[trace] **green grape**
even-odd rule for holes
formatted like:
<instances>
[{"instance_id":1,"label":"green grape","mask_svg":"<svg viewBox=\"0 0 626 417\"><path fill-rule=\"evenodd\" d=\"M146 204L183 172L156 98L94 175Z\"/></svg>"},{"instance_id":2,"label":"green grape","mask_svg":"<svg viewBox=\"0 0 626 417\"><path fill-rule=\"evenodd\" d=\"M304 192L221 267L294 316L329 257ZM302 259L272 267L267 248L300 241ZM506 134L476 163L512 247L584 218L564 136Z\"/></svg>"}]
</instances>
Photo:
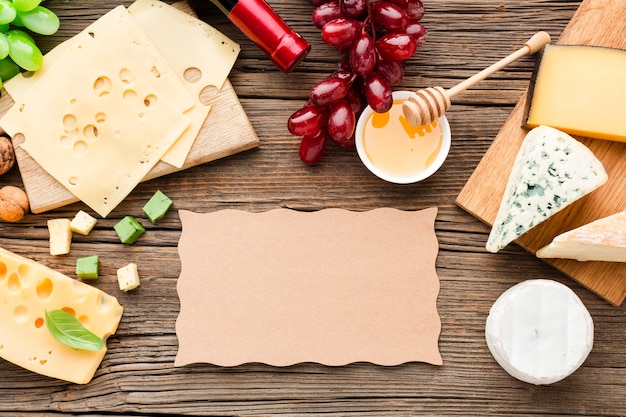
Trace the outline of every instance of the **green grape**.
<instances>
[{"instance_id":1,"label":"green grape","mask_svg":"<svg viewBox=\"0 0 626 417\"><path fill-rule=\"evenodd\" d=\"M0 0L0 24L8 24L12 22L17 16L17 12L13 5L10 1L6 0Z\"/></svg>"},{"instance_id":2,"label":"green grape","mask_svg":"<svg viewBox=\"0 0 626 417\"><path fill-rule=\"evenodd\" d=\"M42 1L40 0L13 0L13 5L18 12L23 12L32 10L39 5Z\"/></svg>"},{"instance_id":3,"label":"green grape","mask_svg":"<svg viewBox=\"0 0 626 417\"><path fill-rule=\"evenodd\" d=\"M8 24L0 24L0 33L6 34L8 31L10 27L10 25Z\"/></svg>"},{"instance_id":4,"label":"green grape","mask_svg":"<svg viewBox=\"0 0 626 417\"><path fill-rule=\"evenodd\" d=\"M6 35L2 33L1 35L0 33L0 60L1 60L7 57L9 53L9 47L8 40Z\"/></svg>"},{"instance_id":5,"label":"green grape","mask_svg":"<svg viewBox=\"0 0 626 417\"><path fill-rule=\"evenodd\" d=\"M12 78L19 73L20 73L20 69L18 65L14 63L11 59L7 57L7 58L0 60L0 80L6 81Z\"/></svg>"},{"instance_id":6,"label":"green grape","mask_svg":"<svg viewBox=\"0 0 626 417\"><path fill-rule=\"evenodd\" d=\"M37 6L33 9L26 12L18 12L17 14L24 27L25 27L35 33L43 35L52 35L59 29L60 23L59 19L55 13L48 9L42 6Z\"/></svg>"},{"instance_id":7,"label":"green grape","mask_svg":"<svg viewBox=\"0 0 626 417\"><path fill-rule=\"evenodd\" d=\"M16 29L8 31L9 54L10 58L18 65L22 68L29 71L36 71L41 67L43 60L43 56L32 37L22 30Z\"/></svg>"}]
</instances>

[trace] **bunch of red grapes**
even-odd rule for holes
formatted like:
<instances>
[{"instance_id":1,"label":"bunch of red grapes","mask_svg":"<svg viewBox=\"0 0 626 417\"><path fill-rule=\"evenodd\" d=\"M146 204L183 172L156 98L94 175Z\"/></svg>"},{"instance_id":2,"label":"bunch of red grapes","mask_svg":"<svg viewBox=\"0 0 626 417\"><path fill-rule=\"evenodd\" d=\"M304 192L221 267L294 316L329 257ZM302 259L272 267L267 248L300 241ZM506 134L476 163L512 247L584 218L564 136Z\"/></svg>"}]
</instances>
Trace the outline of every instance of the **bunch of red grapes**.
<instances>
[{"instance_id":1,"label":"bunch of red grapes","mask_svg":"<svg viewBox=\"0 0 626 417\"><path fill-rule=\"evenodd\" d=\"M404 64L427 39L427 31L420 21L425 13L421 0L308 0L315 8L312 15L312 21L321 31L321 37L326 44L338 49L342 54L337 70L328 77L312 87L309 101L289 117L288 126L290 133L302 137L299 148L299 157L305 163L311 165L316 164L323 154L328 140L344 148L353 147L355 142L354 134L357 117L368 104L375 112L385 113L393 104L391 87L400 83L404 75Z\"/></svg>"}]
</instances>

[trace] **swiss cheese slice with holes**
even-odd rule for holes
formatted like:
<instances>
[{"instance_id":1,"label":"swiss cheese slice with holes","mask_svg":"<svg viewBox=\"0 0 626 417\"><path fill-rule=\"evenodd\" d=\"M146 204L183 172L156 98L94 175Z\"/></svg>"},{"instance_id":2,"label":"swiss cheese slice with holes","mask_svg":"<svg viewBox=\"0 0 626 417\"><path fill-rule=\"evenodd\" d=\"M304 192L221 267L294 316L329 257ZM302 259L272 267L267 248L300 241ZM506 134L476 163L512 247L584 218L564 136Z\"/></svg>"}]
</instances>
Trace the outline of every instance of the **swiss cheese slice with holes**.
<instances>
[{"instance_id":1,"label":"swiss cheese slice with holes","mask_svg":"<svg viewBox=\"0 0 626 417\"><path fill-rule=\"evenodd\" d=\"M139 183L190 124L189 118L169 103L166 98L146 83L124 63L119 60L91 36L83 33L73 38L73 43L47 72L9 111L0 121L0 126L45 170L71 192L100 215L106 217Z\"/></svg>"},{"instance_id":2,"label":"swiss cheese slice with holes","mask_svg":"<svg viewBox=\"0 0 626 417\"><path fill-rule=\"evenodd\" d=\"M45 311L63 310L75 316L86 328L105 341L108 337L116 332L123 313L123 308L115 298L92 286L67 276L34 261L0 248L0 357L21 367L40 374L59 379L80 384L88 383L93 377L107 350L106 345L99 351L78 350L62 344L51 335L45 324Z\"/></svg>"},{"instance_id":3,"label":"swiss cheese slice with holes","mask_svg":"<svg viewBox=\"0 0 626 417\"><path fill-rule=\"evenodd\" d=\"M80 36L90 35L103 47L121 61L135 74L165 97L169 103L178 108L183 112L193 107L195 102L177 75L152 41L138 24L125 7L120 5L110 11L95 21L82 31ZM70 39L58 45L46 54L41 69L33 73L22 73L5 83L6 90L16 102L21 100L28 91L37 81L46 76L48 71L70 46L74 44L75 39Z\"/></svg>"},{"instance_id":4,"label":"swiss cheese slice with holes","mask_svg":"<svg viewBox=\"0 0 626 417\"><path fill-rule=\"evenodd\" d=\"M186 112L191 121L190 128L167 153L162 160L178 168L182 167L196 137L209 113L211 97L221 89L235 62L240 50L240 46L208 24L174 7L160 1L152 0L136 0L128 9L168 61L196 102L193 108Z\"/></svg>"},{"instance_id":5,"label":"swiss cheese slice with holes","mask_svg":"<svg viewBox=\"0 0 626 417\"><path fill-rule=\"evenodd\" d=\"M574 259L582 261L626 262L626 211L622 211L581 226L556 236L550 244L538 250L536 254L538 258L557 258Z\"/></svg>"}]
</instances>

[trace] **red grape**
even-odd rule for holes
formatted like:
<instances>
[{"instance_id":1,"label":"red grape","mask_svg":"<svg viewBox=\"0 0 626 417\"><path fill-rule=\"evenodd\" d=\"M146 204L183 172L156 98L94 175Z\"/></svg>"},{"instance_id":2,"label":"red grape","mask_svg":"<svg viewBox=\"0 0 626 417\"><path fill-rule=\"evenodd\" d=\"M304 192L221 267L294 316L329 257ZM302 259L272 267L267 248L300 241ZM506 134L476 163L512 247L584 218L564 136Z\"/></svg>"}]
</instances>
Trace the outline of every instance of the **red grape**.
<instances>
[{"instance_id":1,"label":"red grape","mask_svg":"<svg viewBox=\"0 0 626 417\"><path fill-rule=\"evenodd\" d=\"M358 18L365 11L366 7L366 0L340 0L340 7L343 15L349 18Z\"/></svg>"},{"instance_id":2,"label":"red grape","mask_svg":"<svg viewBox=\"0 0 626 417\"><path fill-rule=\"evenodd\" d=\"M422 24L415 22L407 26L405 33L412 36L415 39L417 47L421 46L426 42L427 36L427 30Z\"/></svg>"},{"instance_id":3,"label":"red grape","mask_svg":"<svg viewBox=\"0 0 626 417\"><path fill-rule=\"evenodd\" d=\"M376 53L374 41L370 35L366 33L362 33L352 44L349 54L351 69L358 75L365 76L373 70L376 64Z\"/></svg>"},{"instance_id":4,"label":"red grape","mask_svg":"<svg viewBox=\"0 0 626 417\"><path fill-rule=\"evenodd\" d=\"M406 12L411 23L412 22L416 22L422 19L424 15L425 11L424 6L421 0L408 0L406 8Z\"/></svg>"},{"instance_id":5,"label":"red grape","mask_svg":"<svg viewBox=\"0 0 626 417\"><path fill-rule=\"evenodd\" d=\"M363 27L363 23L353 19L339 18L331 21L325 24L322 29L321 34L323 41L327 44L335 47L341 50L348 48L352 42L360 33Z\"/></svg>"},{"instance_id":6,"label":"red grape","mask_svg":"<svg viewBox=\"0 0 626 417\"><path fill-rule=\"evenodd\" d=\"M325 130L321 129L317 134L309 135L305 135L301 140L299 147L299 157L301 161L309 165L313 165L317 163L323 155L327 141L327 135Z\"/></svg>"},{"instance_id":7,"label":"red grape","mask_svg":"<svg viewBox=\"0 0 626 417\"><path fill-rule=\"evenodd\" d=\"M417 46L416 40L411 36L407 34L397 33L393 33L382 36L377 42L377 48L383 60L405 60L411 57L415 53Z\"/></svg>"},{"instance_id":8,"label":"red grape","mask_svg":"<svg viewBox=\"0 0 626 417\"><path fill-rule=\"evenodd\" d=\"M390 86L398 85L403 78L404 74L404 69L401 61L389 61L379 60L376 66L375 71L385 78Z\"/></svg>"},{"instance_id":9,"label":"red grape","mask_svg":"<svg viewBox=\"0 0 626 417\"><path fill-rule=\"evenodd\" d=\"M331 2L322 4L315 9L312 14L312 21L317 28L322 29L327 23L331 21L342 17L342 13L340 9L339 3L336 1L331 1Z\"/></svg>"},{"instance_id":10,"label":"red grape","mask_svg":"<svg viewBox=\"0 0 626 417\"><path fill-rule=\"evenodd\" d=\"M331 0L308 0L311 5L315 7L319 7L321 5L326 3L330 1Z\"/></svg>"},{"instance_id":11,"label":"red grape","mask_svg":"<svg viewBox=\"0 0 626 417\"><path fill-rule=\"evenodd\" d=\"M382 113L390 110L393 104L393 100L391 88L385 79L379 74L372 72L366 79L364 83L364 91L366 99L371 108L376 112ZM330 114L329 116L329 123L330 121Z\"/></svg>"},{"instance_id":12,"label":"red grape","mask_svg":"<svg viewBox=\"0 0 626 417\"><path fill-rule=\"evenodd\" d=\"M372 8L371 12L374 23L378 26L392 32L400 32L404 31L408 24L408 17L406 12L399 6L389 1L378 1L372 5Z\"/></svg>"},{"instance_id":13,"label":"red grape","mask_svg":"<svg viewBox=\"0 0 626 417\"><path fill-rule=\"evenodd\" d=\"M335 72L311 88L309 102L289 118L288 128L291 133L302 137L299 148L299 157L304 163L313 165L319 162L329 140L343 148L354 147L356 119L368 104L374 111L380 113L388 111L393 104L392 86L399 85L404 76L404 64L427 39L427 29L419 22L425 14L422 0L308 0L315 8L312 14L313 24L320 29L322 39L326 44L334 47L342 53Z\"/></svg>"},{"instance_id":14,"label":"red grape","mask_svg":"<svg viewBox=\"0 0 626 417\"><path fill-rule=\"evenodd\" d=\"M311 100L316 106L327 107L337 103L345 97L349 89L349 84L345 80L335 77L331 77L319 82L311 89L310 96Z\"/></svg>"},{"instance_id":15,"label":"red grape","mask_svg":"<svg viewBox=\"0 0 626 417\"><path fill-rule=\"evenodd\" d=\"M326 121L326 113L323 108L311 105L308 105L298 110L292 114L288 120L288 129L291 134L301 136L315 134L321 130Z\"/></svg>"},{"instance_id":16,"label":"red grape","mask_svg":"<svg viewBox=\"0 0 626 417\"><path fill-rule=\"evenodd\" d=\"M354 133L356 119L355 114L348 103L345 101L341 101L332 106L329 112L327 126L329 137L337 143L342 144L347 143Z\"/></svg>"}]
</instances>

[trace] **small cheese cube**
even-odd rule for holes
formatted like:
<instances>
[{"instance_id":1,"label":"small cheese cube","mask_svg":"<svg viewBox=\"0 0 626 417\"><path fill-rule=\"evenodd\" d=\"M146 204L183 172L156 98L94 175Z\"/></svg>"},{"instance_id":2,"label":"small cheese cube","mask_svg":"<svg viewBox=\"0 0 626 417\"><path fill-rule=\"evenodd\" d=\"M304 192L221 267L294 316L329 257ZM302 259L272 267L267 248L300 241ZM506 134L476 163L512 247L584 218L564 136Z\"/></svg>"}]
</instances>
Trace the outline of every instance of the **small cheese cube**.
<instances>
[{"instance_id":1,"label":"small cheese cube","mask_svg":"<svg viewBox=\"0 0 626 417\"><path fill-rule=\"evenodd\" d=\"M137 267L137 265L133 263L129 263L129 264L117 270L117 276L120 290L124 291L128 291L137 288L140 284Z\"/></svg>"},{"instance_id":2,"label":"small cheese cube","mask_svg":"<svg viewBox=\"0 0 626 417\"><path fill-rule=\"evenodd\" d=\"M88 235L93 228L97 222L97 220L86 212L81 209L75 216L70 223L70 227L72 231L84 235Z\"/></svg>"},{"instance_id":3,"label":"small cheese cube","mask_svg":"<svg viewBox=\"0 0 626 417\"><path fill-rule=\"evenodd\" d=\"M173 204L172 200L159 190L158 189L155 193L143 208L143 211L153 224L162 219Z\"/></svg>"},{"instance_id":4,"label":"small cheese cube","mask_svg":"<svg viewBox=\"0 0 626 417\"><path fill-rule=\"evenodd\" d=\"M51 219L46 222L49 230L50 252L51 255L65 255L70 252L72 233L70 226L70 220L63 218L61 219Z\"/></svg>"},{"instance_id":5,"label":"small cheese cube","mask_svg":"<svg viewBox=\"0 0 626 417\"><path fill-rule=\"evenodd\" d=\"M134 244L137 240L145 231L144 227L132 216L126 216L118 222L114 227L115 230L122 243L127 244Z\"/></svg>"},{"instance_id":6,"label":"small cheese cube","mask_svg":"<svg viewBox=\"0 0 626 417\"><path fill-rule=\"evenodd\" d=\"M96 254L92 256L78 258L76 264L76 273L79 279L97 279L98 277L99 258Z\"/></svg>"}]
</instances>

